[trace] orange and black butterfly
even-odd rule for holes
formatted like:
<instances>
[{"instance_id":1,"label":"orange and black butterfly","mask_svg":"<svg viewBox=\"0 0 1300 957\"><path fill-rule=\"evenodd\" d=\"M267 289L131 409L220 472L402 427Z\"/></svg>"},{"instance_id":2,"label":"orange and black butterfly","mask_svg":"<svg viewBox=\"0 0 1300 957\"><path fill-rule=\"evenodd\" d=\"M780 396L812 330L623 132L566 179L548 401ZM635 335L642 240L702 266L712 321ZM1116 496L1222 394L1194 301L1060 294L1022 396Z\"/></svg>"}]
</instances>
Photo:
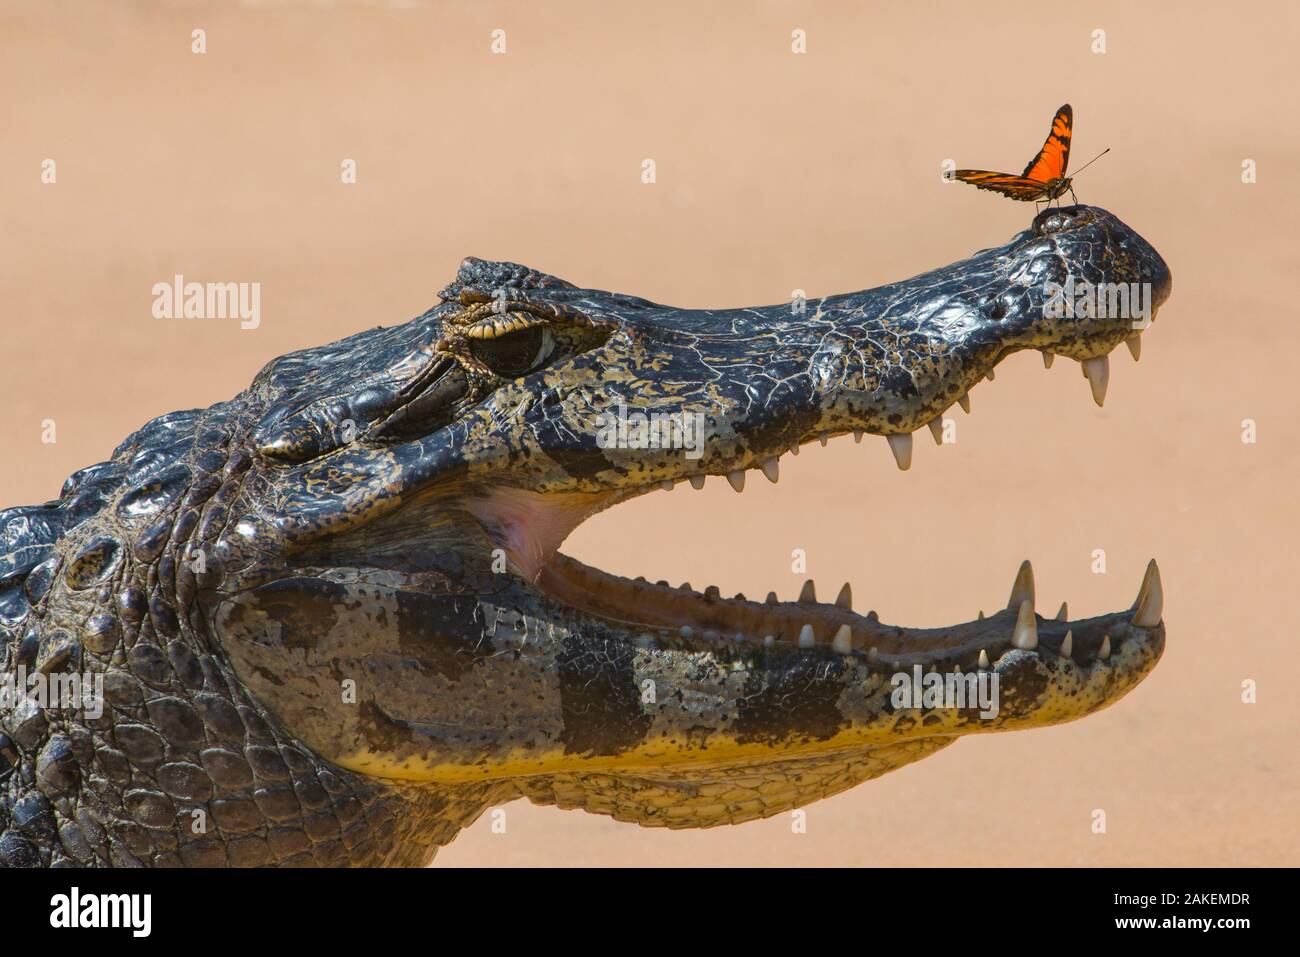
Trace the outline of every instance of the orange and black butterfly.
<instances>
[{"instance_id":1,"label":"orange and black butterfly","mask_svg":"<svg viewBox=\"0 0 1300 957\"><path fill-rule=\"evenodd\" d=\"M953 175L957 180L971 184L981 189L992 190L1019 201L1049 201L1059 197L1068 191L1073 195L1070 178L1065 176L1069 158L1072 132L1072 107L1065 103L1056 113L1048 136L1042 148L1019 176L1006 173L966 169L956 170Z\"/></svg>"}]
</instances>

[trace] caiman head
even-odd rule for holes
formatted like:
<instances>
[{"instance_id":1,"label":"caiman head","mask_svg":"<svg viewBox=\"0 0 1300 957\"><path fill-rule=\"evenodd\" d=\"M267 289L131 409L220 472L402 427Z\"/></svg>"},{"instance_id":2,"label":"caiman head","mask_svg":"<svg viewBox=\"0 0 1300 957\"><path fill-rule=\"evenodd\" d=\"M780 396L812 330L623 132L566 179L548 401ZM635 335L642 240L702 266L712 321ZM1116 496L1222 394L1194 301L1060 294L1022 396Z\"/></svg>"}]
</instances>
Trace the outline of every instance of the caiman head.
<instances>
[{"instance_id":1,"label":"caiman head","mask_svg":"<svg viewBox=\"0 0 1300 957\"><path fill-rule=\"evenodd\" d=\"M208 543L197 599L214 640L254 695L296 736L329 761L365 775L440 788L496 781L538 801L581 807L644 824L685 827L744 821L800 805L929 754L961 734L1035 727L1079 718L1118 699L1150 672L1163 651L1162 590L1153 562L1133 608L1082 620L1038 615L1030 566L1022 565L1005 608L981 619L934 629L907 629L854 610L847 586L833 602L818 601L810 581L797 600L753 599L611 575L559 553L561 542L585 518L637 496L720 476L739 491L747 480L777 480L780 456L848 432L887 440L900 468L908 468L913 432L941 428L942 416L1009 354L1028 348L1081 361L1097 402L1105 396L1108 353L1137 337L1171 290L1170 270L1151 246L1109 212L1074 206L1044 213L1007 244L921 276L872 290L762 308L687 311L575 286L516 265L467 259L439 305L415 320L275 360L246 394L261 410L236 441L249 451L239 493ZM895 676L937 673L950 692L996 675L998 704L899 706Z\"/></svg>"}]
</instances>

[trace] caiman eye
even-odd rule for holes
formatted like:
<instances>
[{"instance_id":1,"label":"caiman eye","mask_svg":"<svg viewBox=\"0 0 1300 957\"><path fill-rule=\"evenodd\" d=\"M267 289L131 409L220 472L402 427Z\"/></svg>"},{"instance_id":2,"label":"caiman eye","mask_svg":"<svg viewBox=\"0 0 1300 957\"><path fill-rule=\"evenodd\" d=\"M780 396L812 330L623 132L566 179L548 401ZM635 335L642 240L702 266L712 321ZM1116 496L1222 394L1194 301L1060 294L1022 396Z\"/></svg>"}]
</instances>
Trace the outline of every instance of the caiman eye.
<instances>
[{"instance_id":1,"label":"caiman eye","mask_svg":"<svg viewBox=\"0 0 1300 957\"><path fill-rule=\"evenodd\" d=\"M470 347L472 354L497 374L506 378L518 378L540 367L550 356L556 344L548 325L536 325L491 338L470 340Z\"/></svg>"}]
</instances>

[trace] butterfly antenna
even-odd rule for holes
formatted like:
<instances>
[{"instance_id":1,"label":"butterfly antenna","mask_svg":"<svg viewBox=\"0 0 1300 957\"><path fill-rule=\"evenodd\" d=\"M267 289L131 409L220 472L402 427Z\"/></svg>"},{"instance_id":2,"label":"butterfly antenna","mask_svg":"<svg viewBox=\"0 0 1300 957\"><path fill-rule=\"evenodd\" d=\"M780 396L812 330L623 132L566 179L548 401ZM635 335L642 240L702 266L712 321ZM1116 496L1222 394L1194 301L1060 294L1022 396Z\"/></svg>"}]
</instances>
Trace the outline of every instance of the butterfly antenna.
<instances>
[{"instance_id":1,"label":"butterfly antenna","mask_svg":"<svg viewBox=\"0 0 1300 957\"><path fill-rule=\"evenodd\" d=\"M1100 153L1082 167L1079 168L1072 176L1076 176L1111 150L1107 148Z\"/></svg>"}]
</instances>

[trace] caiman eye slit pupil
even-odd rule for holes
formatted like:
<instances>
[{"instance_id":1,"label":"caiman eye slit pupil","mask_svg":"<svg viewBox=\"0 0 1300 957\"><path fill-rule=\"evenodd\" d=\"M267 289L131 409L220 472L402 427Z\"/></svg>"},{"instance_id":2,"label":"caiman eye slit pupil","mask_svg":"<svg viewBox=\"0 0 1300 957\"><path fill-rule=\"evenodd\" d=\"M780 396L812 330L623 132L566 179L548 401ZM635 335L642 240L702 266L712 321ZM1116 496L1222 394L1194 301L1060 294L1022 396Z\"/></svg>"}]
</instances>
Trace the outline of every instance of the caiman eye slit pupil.
<instances>
[{"instance_id":1,"label":"caiman eye slit pupil","mask_svg":"<svg viewBox=\"0 0 1300 957\"><path fill-rule=\"evenodd\" d=\"M474 356L499 375L508 378L517 378L532 371L544 363L554 349L554 339L548 327L541 325L515 331L490 339L472 340L471 349Z\"/></svg>"}]
</instances>

